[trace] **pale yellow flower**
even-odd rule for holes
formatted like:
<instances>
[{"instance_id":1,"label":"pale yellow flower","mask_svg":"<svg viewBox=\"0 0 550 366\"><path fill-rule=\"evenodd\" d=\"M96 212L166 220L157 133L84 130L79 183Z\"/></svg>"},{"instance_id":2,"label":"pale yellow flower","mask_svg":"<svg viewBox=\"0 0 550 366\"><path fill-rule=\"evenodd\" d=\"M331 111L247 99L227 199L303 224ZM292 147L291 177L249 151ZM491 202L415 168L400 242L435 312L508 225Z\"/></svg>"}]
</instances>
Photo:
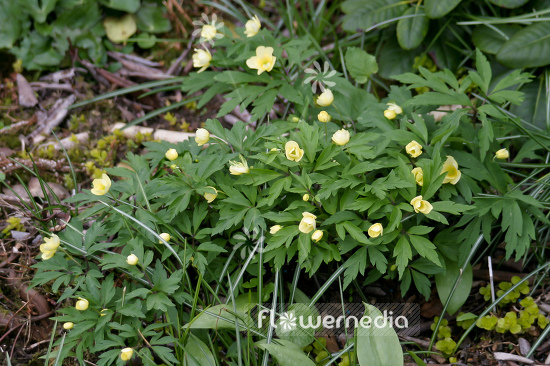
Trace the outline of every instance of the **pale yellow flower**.
<instances>
[{"instance_id":1,"label":"pale yellow flower","mask_svg":"<svg viewBox=\"0 0 550 366\"><path fill-rule=\"evenodd\" d=\"M406 147L406 151L411 157L415 158L421 155L422 153L422 147L419 143L414 140L407 144Z\"/></svg>"},{"instance_id":2,"label":"pale yellow flower","mask_svg":"<svg viewBox=\"0 0 550 366\"><path fill-rule=\"evenodd\" d=\"M165 156L168 160L172 161L178 158L178 154L176 150L176 149L171 148L173 149L169 149L165 154Z\"/></svg>"},{"instance_id":3,"label":"pale yellow flower","mask_svg":"<svg viewBox=\"0 0 550 366\"><path fill-rule=\"evenodd\" d=\"M300 148L297 142L293 141L288 141L285 145L285 152L287 159L298 162L301 160L304 154L304 150Z\"/></svg>"},{"instance_id":4,"label":"pale yellow flower","mask_svg":"<svg viewBox=\"0 0 550 366\"><path fill-rule=\"evenodd\" d=\"M384 111L384 116L388 119L392 120L396 118L397 115L395 111L387 109L387 110Z\"/></svg>"},{"instance_id":5,"label":"pale yellow flower","mask_svg":"<svg viewBox=\"0 0 550 366\"><path fill-rule=\"evenodd\" d=\"M499 150L495 153L495 157L498 159L508 159L509 157L509 151L505 148Z\"/></svg>"},{"instance_id":6,"label":"pale yellow flower","mask_svg":"<svg viewBox=\"0 0 550 366\"><path fill-rule=\"evenodd\" d=\"M102 316L106 316L108 311L109 310L105 308L101 310L100 314L101 318Z\"/></svg>"},{"instance_id":7,"label":"pale yellow flower","mask_svg":"<svg viewBox=\"0 0 550 366\"><path fill-rule=\"evenodd\" d=\"M320 230L316 230L312 235L311 239L315 242L319 242L322 239L323 235L323 231Z\"/></svg>"},{"instance_id":8,"label":"pale yellow flower","mask_svg":"<svg viewBox=\"0 0 550 366\"><path fill-rule=\"evenodd\" d=\"M205 187L214 190L215 193L207 192L204 195L204 197L207 201L209 203L213 202L216 199L218 191L213 187L209 186Z\"/></svg>"},{"instance_id":9,"label":"pale yellow flower","mask_svg":"<svg viewBox=\"0 0 550 366\"><path fill-rule=\"evenodd\" d=\"M389 110L393 111L397 114L402 114L403 112L402 108L396 104L394 103L387 103L388 108L386 109Z\"/></svg>"},{"instance_id":10,"label":"pale yellow flower","mask_svg":"<svg viewBox=\"0 0 550 366\"><path fill-rule=\"evenodd\" d=\"M111 186L111 181L107 174L102 174L102 178L98 179L94 179L93 184L93 188L91 189L91 193L95 195L105 195L109 190Z\"/></svg>"},{"instance_id":11,"label":"pale yellow flower","mask_svg":"<svg viewBox=\"0 0 550 366\"><path fill-rule=\"evenodd\" d=\"M421 195L412 199L410 203L413 207L416 213L420 212L424 214L429 214L433 208L433 206L427 201L422 199Z\"/></svg>"},{"instance_id":12,"label":"pale yellow flower","mask_svg":"<svg viewBox=\"0 0 550 366\"><path fill-rule=\"evenodd\" d=\"M373 238L375 238L383 234L383 226L379 223L374 223L376 224L371 225L368 230L368 235Z\"/></svg>"},{"instance_id":13,"label":"pale yellow flower","mask_svg":"<svg viewBox=\"0 0 550 366\"><path fill-rule=\"evenodd\" d=\"M270 234L272 234L272 235L276 233L281 229L282 229L282 226L280 225L275 225L270 228Z\"/></svg>"},{"instance_id":14,"label":"pale yellow flower","mask_svg":"<svg viewBox=\"0 0 550 366\"><path fill-rule=\"evenodd\" d=\"M209 131L203 128L199 128L196 132L195 140L199 147L205 144L209 141L210 137L210 135Z\"/></svg>"},{"instance_id":15,"label":"pale yellow flower","mask_svg":"<svg viewBox=\"0 0 550 366\"><path fill-rule=\"evenodd\" d=\"M193 63L193 67L197 68L201 68L198 72L199 74L208 68L212 59L212 57L208 49L199 49L195 48L194 50L195 52L192 56Z\"/></svg>"},{"instance_id":16,"label":"pale yellow flower","mask_svg":"<svg viewBox=\"0 0 550 366\"><path fill-rule=\"evenodd\" d=\"M237 175L248 174L250 171L246 161L241 156L241 162L231 161L230 162L230 166L229 170L231 175Z\"/></svg>"},{"instance_id":17,"label":"pale yellow flower","mask_svg":"<svg viewBox=\"0 0 550 366\"><path fill-rule=\"evenodd\" d=\"M334 97L332 92L330 89L326 88L323 92L324 93L320 94L316 101L319 106L326 107L331 105L334 100Z\"/></svg>"},{"instance_id":18,"label":"pale yellow flower","mask_svg":"<svg viewBox=\"0 0 550 366\"><path fill-rule=\"evenodd\" d=\"M303 201L308 201L310 197L310 195L306 193L306 194L303 195Z\"/></svg>"},{"instance_id":19,"label":"pale yellow flower","mask_svg":"<svg viewBox=\"0 0 550 366\"><path fill-rule=\"evenodd\" d=\"M53 234L51 238L44 238L44 244L40 244L40 250L42 253L42 258L43 260L47 260L53 257L57 250L60 244L60 240L58 236L54 234Z\"/></svg>"},{"instance_id":20,"label":"pale yellow flower","mask_svg":"<svg viewBox=\"0 0 550 366\"><path fill-rule=\"evenodd\" d=\"M255 16L246 22L245 26L246 30L243 32L247 35L247 39L254 36L258 33L261 28L261 23L257 15L255 15Z\"/></svg>"},{"instance_id":21,"label":"pale yellow flower","mask_svg":"<svg viewBox=\"0 0 550 366\"><path fill-rule=\"evenodd\" d=\"M83 298L79 298L79 299L76 303L75 308L80 311L84 311L88 309L89 305L89 301Z\"/></svg>"},{"instance_id":22,"label":"pale yellow flower","mask_svg":"<svg viewBox=\"0 0 550 366\"><path fill-rule=\"evenodd\" d=\"M201 37L208 41L214 39L217 33L217 30L215 26L210 24L205 24L207 25L203 25L201 32Z\"/></svg>"},{"instance_id":23,"label":"pale yellow flower","mask_svg":"<svg viewBox=\"0 0 550 366\"><path fill-rule=\"evenodd\" d=\"M74 323L72 322L67 322L63 324L63 328L67 330L69 330L73 328L74 327Z\"/></svg>"},{"instance_id":24,"label":"pale yellow flower","mask_svg":"<svg viewBox=\"0 0 550 366\"><path fill-rule=\"evenodd\" d=\"M303 212L303 217L299 225L299 230L303 233L307 234L316 229L316 216L308 212Z\"/></svg>"},{"instance_id":25,"label":"pale yellow flower","mask_svg":"<svg viewBox=\"0 0 550 366\"><path fill-rule=\"evenodd\" d=\"M321 111L318 115L318 120L321 122L326 123L331 121L331 118L330 114L325 111Z\"/></svg>"},{"instance_id":26,"label":"pale yellow flower","mask_svg":"<svg viewBox=\"0 0 550 366\"><path fill-rule=\"evenodd\" d=\"M121 350L120 357L123 361L127 361L131 359L133 355L134 351L132 348L125 348Z\"/></svg>"},{"instance_id":27,"label":"pale yellow flower","mask_svg":"<svg viewBox=\"0 0 550 366\"><path fill-rule=\"evenodd\" d=\"M171 238L170 234L166 233L162 233L159 235L164 241L168 242L172 239ZM163 244L164 243L160 240L159 239L159 244Z\"/></svg>"},{"instance_id":28,"label":"pale yellow flower","mask_svg":"<svg viewBox=\"0 0 550 366\"><path fill-rule=\"evenodd\" d=\"M136 255L132 254L128 256L126 262L130 265L137 265L138 261L138 257Z\"/></svg>"},{"instance_id":29,"label":"pale yellow flower","mask_svg":"<svg viewBox=\"0 0 550 366\"><path fill-rule=\"evenodd\" d=\"M423 171L421 167L417 167L413 169L411 171L414 176L416 182L419 186L423 186Z\"/></svg>"},{"instance_id":30,"label":"pale yellow flower","mask_svg":"<svg viewBox=\"0 0 550 366\"><path fill-rule=\"evenodd\" d=\"M260 75L265 71L270 72L274 66L276 61L276 57L273 54L274 49L271 47L258 46L256 50L256 56L249 58L246 62L247 66L252 69L258 69L257 74Z\"/></svg>"},{"instance_id":31,"label":"pale yellow flower","mask_svg":"<svg viewBox=\"0 0 550 366\"><path fill-rule=\"evenodd\" d=\"M335 132L332 137L332 141L338 145L342 146L347 144L349 142L350 138L350 134L347 130L343 129Z\"/></svg>"},{"instance_id":32,"label":"pale yellow flower","mask_svg":"<svg viewBox=\"0 0 550 366\"><path fill-rule=\"evenodd\" d=\"M443 181L443 184L450 183L454 185L460 180L461 174L460 170L458 170L458 164L455 159L451 156L447 156L447 159L443 165L443 166L442 170L440 174L442 174L446 173L446 175Z\"/></svg>"}]
</instances>

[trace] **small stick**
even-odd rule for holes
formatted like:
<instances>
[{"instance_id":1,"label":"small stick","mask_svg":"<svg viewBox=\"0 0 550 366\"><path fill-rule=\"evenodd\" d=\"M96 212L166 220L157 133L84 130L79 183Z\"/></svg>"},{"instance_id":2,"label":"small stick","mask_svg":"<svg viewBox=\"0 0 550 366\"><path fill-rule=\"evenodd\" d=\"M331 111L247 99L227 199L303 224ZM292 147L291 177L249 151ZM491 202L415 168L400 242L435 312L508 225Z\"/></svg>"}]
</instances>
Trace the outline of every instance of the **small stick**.
<instances>
[{"instance_id":1,"label":"small stick","mask_svg":"<svg viewBox=\"0 0 550 366\"><path fill-rule=\"evenodd\" d=\"M492 302L494 303L495 301L495 296L494 281L492 264L492 260L491 256L488 256L489 277L490 281L491 293ZM496 307L493 307L493 312L496 312Z\"/></svg>"}]
</instances>

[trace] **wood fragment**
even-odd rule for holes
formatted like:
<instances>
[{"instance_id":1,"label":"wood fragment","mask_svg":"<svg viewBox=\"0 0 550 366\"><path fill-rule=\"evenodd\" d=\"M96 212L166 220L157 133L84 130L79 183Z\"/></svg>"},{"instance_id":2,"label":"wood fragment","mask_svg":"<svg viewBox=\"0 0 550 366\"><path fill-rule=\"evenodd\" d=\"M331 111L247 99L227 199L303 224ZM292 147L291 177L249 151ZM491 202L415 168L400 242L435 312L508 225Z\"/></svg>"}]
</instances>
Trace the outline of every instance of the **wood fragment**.
<instances>
[{"instance_id":1,"label":"wood fragment","mask_svg":"<svg viewBox=\"0 0 550 366\"><path fill-rule=\"evenodd\" d=\"M121 130L123 134L127 137L134 137L138 133L146 134L148 133L152 133L153 138L174 143L176 143L193 138L195 137L195 133L191 133L178 131L173 131L161 129L156 130L152 128L139 126L131 126L123 130L122 130L127 124L119 122L112 126L110 132L117 130Z\"/></svg>"},{"instance_id":2,"label":"wood fragment","mask_svg":"<svg viewBox=\"0 0 550 366\"><path fill-rule=\"evenodd\" d=\"M20 74L17 74L17 83L18 87L19 105L26 107L33 107L38 104L38 100L35 95L30 85L25 78L25 77Z\"/></svg>"},{"instance_id":3,"label":"wood fragment","mask_svg":"<svg viewBox=\"0 0 550 366\"><path fill-rule=\"evenodd\" d=\"M74 91L73 87L69 84L52 83L40 82L33 82L29 84L32 88L34 90L50 89L57 90L63 90L71 92L75 92Z\"/></svg>"},{"instance_id":4,"label":"wood fragment","mask_svg":"<svg viewBox=\"0 0 550 366\"><path fill-rule=\"evenodd\" d=\"M74 79L75 75L76 68L72 68L68 69L62 70L40 77L40 79L38 80L51 82L55 83L58 83L63 80L70 80Z\"/></svg>"},{"instance_id":5,"label":"wood fragment","mask_svg":"<svg viewBox=\"0 0 550 366\"><path fill-rule=\"evenodd\" d=\"M90 62L87 60L82 59L84 60L80 60L80 61L86 68L90 73L99 83L109 87L110 85L109 81L101 75L96 71L96 67Z\"/></svg>"},{"instance_id":6,"label":"wood fragment","mask_svg":"<svg viewBox=\"0 0 550 366\"><path fill-rule=\"evenodd\" d=\"M518 342L520 353L521 355L526 356L529 352L531 348L531 346L529 342L524 338L519 337Z\"/></svg>"},{"instance_id":7,"label":"wood fragment","mask_svg":"<svg viewBox=\"0 0 550 366\"><path fill-rule=\"evenodd\" d=\"M112 57L118 60L118 59L122 58L151 67L158 67L162 66L162 64L158 62L151 61L141 57L129 54L126 54L114 51L108 51L107 54Z\"/></svg>"},{"instance_id":8,"label":"wood fragment","mask_svg":"<svg viewBox=\"0 0 550 366\"><path fill-rule=\"evenodd\" d=\"M494 356L496 360L503 361L513 361L520 362L528 364L534 364L534 361L522 356L501 352L494 352Z\"/></svg>"},{"instance_id":9,"label":"wood fragment","mask_svg":"<svg viewBox=\"0 0 550 366\"><path fill-rule=\"evenodd\" d=\"M27 138L28 140L32 140L33 144L36 144L44 140L45 138L42 133L48 134L64 120L68 113L68 109L76 100L76 96L73 94L66 98L62 98L57 101L54 105L48 112L45 117L39 118L38 123L37 121L38 126L36 130L31 133Z\"/></svg>"}]
</instances>

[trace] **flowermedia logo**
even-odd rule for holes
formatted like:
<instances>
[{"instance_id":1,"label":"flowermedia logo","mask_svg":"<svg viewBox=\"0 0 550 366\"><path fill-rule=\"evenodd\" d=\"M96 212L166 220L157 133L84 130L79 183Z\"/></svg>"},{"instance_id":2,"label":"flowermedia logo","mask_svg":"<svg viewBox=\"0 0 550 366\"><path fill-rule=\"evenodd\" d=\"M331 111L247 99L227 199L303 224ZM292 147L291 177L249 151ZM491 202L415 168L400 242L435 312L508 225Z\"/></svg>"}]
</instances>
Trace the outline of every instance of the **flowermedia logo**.
<instances>
[{"instance_id":1,"label":"flowermedia logo","mask_svg":"<svg viewBox=\"0 0 550 366\"><path fill-rule=\"evenodd\" d=\"M328 304L316 304L315 308L304 304L289 304L284 310L278 311L264 306L254 315L259 329L266 330L271 326L280 336L283 334L295 336L322 336L348 334L353 334L356 328L360 334L370 329L376 329L376 336L384 336L396 333L404 335L416 335L419 331L420 310L418 304L405 303L391 304L378 304L372 305L357 303L344 305L330 303Z\"/></svg>"}]
</instances>

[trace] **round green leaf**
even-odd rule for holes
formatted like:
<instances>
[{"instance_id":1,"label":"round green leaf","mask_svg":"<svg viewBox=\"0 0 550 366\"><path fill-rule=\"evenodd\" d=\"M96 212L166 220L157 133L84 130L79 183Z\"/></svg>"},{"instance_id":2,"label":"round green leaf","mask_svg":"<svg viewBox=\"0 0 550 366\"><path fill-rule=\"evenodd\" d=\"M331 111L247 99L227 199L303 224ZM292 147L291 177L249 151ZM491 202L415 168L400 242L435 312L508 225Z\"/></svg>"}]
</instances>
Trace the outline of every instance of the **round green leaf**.
<instances>
[{"instance_id":1,"label":"round green leaf","mask_svg":"<svg viewBox=\"0 0 550 366\"><path fill-rule=\"evenodd\" d=\"M425 10L428 17L433 19L442 17L447 14L455 8L462 0L425 0Z\"/></svg>"},{"instance_id":2,"label":"round green leaf","mask_svg":"<svg viewBox=\"0 0 550 366\"><path fill-rule=\"evenodd\" d=\"M149 34L145 32L140 34L136 37L138 40L138 46L143 49L145 49L152 48L156 43L157 37L154 35Z\"/></svg>"},{"instance_id":3,"label":"round green leaf","mask_svg":"<svg viewBox=\"0 0 550 366\"><path fill-rule=\"evenodd\" d=\"M165 9L161 7L156 6L156 4L144 4L138 12L137 15L137 25L140 30L145 32L154 33L161 33L168 32L171 28L170 21L164 17Z\"/></svg>"},{"instance_id":4,"label":"round green leaf","mask_svg":"<svg viewBox=\"0 0 550 366\"><path fill-rule=\"evenodd\" d=\"M429 25L429 20L426 16L425 11L416 7L411 7L406 11L404 15L416 15L413 17L403 18L398 21L397 26L397 37L400 47L406 50L410 50L419 46L427 34Z\"/></svg>"},{"instance_id":5,"label":"round green leaf","mask_svg":"<svg viewBox=\"0 0 550 366\"><path fill-rule=\"evenodd\" d=\"M345 57L345 62L347 69L350 74L358 83L362 84L367 82L370 75L378 71L378 65L374 56L370 55L365 51L359 48L353 47L349 47L346 52Z\"/></svg>"},{"instance_id":6,"label":"round green leaf","mask_svg":"<svg viewBox=\"0 0 550 366\"><path fill-rule=\"evenodd\" d=\"M550 64L550 22L542 22L530 25L519 31L508 40L501 48L497 54L497 60L507 67L514 68L538 67Z\"/></svg>"},{"instance_id":7,"label":"round green leaf","mask_svg":"<svg viewBox=\"0 0 550 366\"><path fill-rule=\"evenodd\" d=\"M519 7L527 3L530 0L488 0L492 3L501 7L511 9Z\"/></svg>"},{"instance_id":8,"label":"round green leaf","mask_svg":"<svg viewBox=\"0 0 550 366\"><path fill-rule=\"evenodd\" d=\"M112 9L123 11L131 13L134 13L139 9L140 5L140 0L101 0L101 3L105 6Z\"/></svg>"},{"instance_id":9,"label":"round green leaf","mask_svg":"<svg viewBox=\"0 0 550 366\"><path fill-rule=\"evenodd\" d=\"M106 17L103 23L108 39L114 43L120 43L126 41L130 37L136 32L136 24L132 15L131 14L127 14L120 18L112 17Z\"/></svg>"},{"instance_id":10,"label":"round green leaf","mask_svg":"<svg viewBox=\"0 0 550 366\"><path fill-rule=\"evenodd\" d=\"M499 51L503 44L522 28L518 25L513 25L503 24L501 25L493 25L494 28L488 27L484 25L481 25L475 28L472 34L472 40L475 46L485 53L495 54Z\"/></svg>"}]
</instances>

